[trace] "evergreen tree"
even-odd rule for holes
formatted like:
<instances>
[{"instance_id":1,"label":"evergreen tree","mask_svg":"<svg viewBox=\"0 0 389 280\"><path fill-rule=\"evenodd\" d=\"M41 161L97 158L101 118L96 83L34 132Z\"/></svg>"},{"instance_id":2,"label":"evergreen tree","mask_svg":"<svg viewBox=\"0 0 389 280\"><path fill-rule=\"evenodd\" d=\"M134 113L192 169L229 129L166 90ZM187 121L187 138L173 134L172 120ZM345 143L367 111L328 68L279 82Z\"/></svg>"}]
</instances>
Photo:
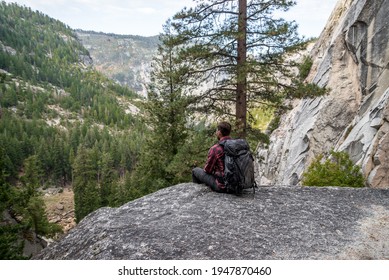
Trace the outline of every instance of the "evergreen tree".
<instances>
[{"instance_id":1,"label":"evergreen tree","mask_svg":"<svg viewBox=\"0 0 389 280\"><path fill-rule=\"evenodd\" d=\"M27 158L24 162L24 174L21 178L21 182L23 183L23 188L19 194L17 200L19 203L15 206L15 210L23 216L23 223L28 225L28 227L33 229L36 234L50 236L61 231L60 226L49 223L45 210L45 205L38 189L41 185L42 175L42 171L40 162L37 156L34 155Z\"/></svg>"},{"instance_id":2,"label":"evergreen tree","mask_svg":"<svg viewBox=\"0 0 389 280\"><path fill-rule=\"evenodd\" d=\"M114 206L114 197L115 187L114 187L117 182L118 178L117 173L114 169L114 162L112 156L108 153L103 153L101 159L100 184L101 206Z\"/></svg>"},{"instance_id":3,"label":"evergreen tree","mask_svg":"<svg viewBox=\"0 0 389 280\"><path fill-rule=\"evenodd\" d=\"M84 147L85 146L80 145L73 166L73 187L74 191L75 213L76 218L77 222L93 211L99 208L101 204L100 199L100 193L98 188L97 171L95 159L93 156L93 151Z\"/></svg>"},{"instance_id":4,"label":"evergreen tree","mask_svg":"<svg viewBox=\"0 0 389 280\"><path fill-rule=\"evenodd\" d=\"M8 180L9 175L6 171L6 167L7 163L5 161L6 155L3 147L0 144L0 214L0 260L20 259L25 258L22 256L23 250L23 243L19 240L23 227L19 225L15 225L9 224L5 221L3 221L3 217L4 213L9 211L12 206L13 196L14 195Z\"/></svg>"},{"instance_id":5,"label":"evergreen tree","mask_svg":"<svg viewBox=\"0 0 389 280\"><path fill-rule=\"evenodd\" d=\"M41 185L42 175L42 169L40 161L36 155L33 155L24 160L24 174L21 178L21 180L25 188L25 192L26 192L28 198L32 196L36 196L37 190Z\"/></svg>"},{"instance_id":6,"label":"evergreen tree","mask_svg":"<svg viewBox=\"0 0 389 280\"><path fill-rule=\"evenodd\" d=\"M178 152L179 147L185 142L187 135L187 117L189 107L193 101L183 87L186 72L188 68L186 64L181 64L177 61L175 41L175 37L168 32L171 27L168 23L164 28L165 32L160 38L161 44L158 49L158 53L153 62L153 70L151 74L151 82L148 92L148 99L145 105L146 117L146 122L152 127L150 135L141 154L140 161L135 174L137 188L141 188L140 193L147 193L170 185L175 178L175 174L170 172L168 167Z\"/></svg>"},{"instance_id":7,"label":"evergreen tree","mask_svg":"<svg viewBox=\"0 0 389 280\"><path fill-rule=\"evenodd\" d=\"M227 116L234 115L236 120L236 129L241 137L245 137L247 128L247 113L248 109L261 103L267 103L278 104L286 96L290 94L294 86L280 81L291 81L292 76L291 67L295 65L286 59L285 53L298 49L302 42L297 33L297 26L295 22L288 22L281 18L276 18L274 14L275 10L286 11L295 4L295 1L275 0L223 0L219 1L207 0L199 0L194 8L185 8L174 16L171 23L177 37L175 42L179 47L179 58L191 68L186 74L187 81L191 83L196 82L200 91L198 98L199 102L204 109Z\"/></svg>"}]
</instances>

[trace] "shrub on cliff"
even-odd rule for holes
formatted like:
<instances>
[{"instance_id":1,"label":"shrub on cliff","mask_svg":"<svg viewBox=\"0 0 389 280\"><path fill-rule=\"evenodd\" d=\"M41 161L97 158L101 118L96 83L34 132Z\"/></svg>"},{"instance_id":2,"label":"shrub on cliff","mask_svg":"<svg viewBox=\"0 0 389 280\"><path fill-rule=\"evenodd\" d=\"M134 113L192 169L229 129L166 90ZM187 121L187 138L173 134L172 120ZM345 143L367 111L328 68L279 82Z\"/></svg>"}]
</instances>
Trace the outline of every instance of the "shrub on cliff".
<instances>
[{"instance_id":1,"label":"shrub on cliff","mask_svg":"<svg viewBox=\"0 0 389 280\"><path fill-rule=\"evenodd\" d=\"M323 155L319 155L312 163L309 167L307 171L303 175L303 179L302 184L306 186L319 186L317 187L326 186L353 187L364 187L365 180L361 172L360 167L355 165L351 160L346 152L339 152L331 151L331 157L323 162Z\"/></svg>"},{"instance_id":2,"label":"shrub on cliff","mask_svg":"<svg viewBox=\"0 0 389 280\"><path fill-rule=\"evenodd\" d=\"M312 67L313 63L313 59L309 56L304 56L302 63L298 65L298 68L299 72L298 76L302 82L303 81L308 77L308 76Z\"/></svg>"}]
</instances>

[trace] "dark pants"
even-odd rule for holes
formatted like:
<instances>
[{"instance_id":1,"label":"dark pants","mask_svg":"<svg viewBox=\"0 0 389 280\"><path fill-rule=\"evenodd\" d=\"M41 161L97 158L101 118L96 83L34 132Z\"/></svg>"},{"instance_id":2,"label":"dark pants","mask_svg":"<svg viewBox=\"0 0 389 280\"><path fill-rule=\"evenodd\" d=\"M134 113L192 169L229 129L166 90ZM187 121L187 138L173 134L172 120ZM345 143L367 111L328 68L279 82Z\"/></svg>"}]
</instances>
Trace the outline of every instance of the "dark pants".
<instances>
[{"instance_id":1,"label":"dark pants","mask_svg":"<svg viewBox=\"0 0 389 280\"><path fill-rule=\"evenodd\" d=\"M211 174L206 173L202 168L197 167L192 170L192 179L194 183L201 184L205 184L210 187L213 191L220 192L225 192L225 190L219 188L216 181L216 178Z\"/></svg>"}]
</instances>

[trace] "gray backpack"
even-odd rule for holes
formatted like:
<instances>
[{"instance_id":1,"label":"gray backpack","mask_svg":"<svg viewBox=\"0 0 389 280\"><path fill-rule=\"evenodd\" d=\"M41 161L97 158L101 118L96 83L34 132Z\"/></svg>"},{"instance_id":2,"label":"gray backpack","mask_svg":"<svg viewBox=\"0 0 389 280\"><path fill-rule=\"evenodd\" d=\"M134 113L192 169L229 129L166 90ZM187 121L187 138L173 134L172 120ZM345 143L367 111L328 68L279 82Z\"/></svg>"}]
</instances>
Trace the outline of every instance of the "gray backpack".
<instances>
[{"instance_id":1,"label":"gray backpack","mask_svg":"<svg viewBox=\"0 0 389 280\"><path fill-rule=\"evenodd\" d=\"M234 193L237 195L241 195L244 189L248 189L253 188L254 192L257 186L254 177L254 159L250 151L249 145L246 140L242 139L230 139L219 142L219 143L224 149L224 182L229 193Z\"/></svg>"}]
</instances>

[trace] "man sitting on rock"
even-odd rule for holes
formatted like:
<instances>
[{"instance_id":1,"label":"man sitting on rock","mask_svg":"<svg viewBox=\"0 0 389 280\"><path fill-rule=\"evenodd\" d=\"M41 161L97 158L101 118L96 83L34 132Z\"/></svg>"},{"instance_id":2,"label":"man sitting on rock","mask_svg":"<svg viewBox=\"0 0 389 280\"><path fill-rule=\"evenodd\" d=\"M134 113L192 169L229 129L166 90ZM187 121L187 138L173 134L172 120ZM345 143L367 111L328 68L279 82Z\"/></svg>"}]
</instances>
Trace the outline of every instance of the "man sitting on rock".
<instances>
[{"instance_id":1,"label":"man sitting on rock","mask_svg":"<svg viewBox=\"0 0 389 280\"><path fill-rule=\"evenodd\" d=\"M204 169L197 167L192 170L192 177L194 183L202 184L203 183L210 187L213 191L220 192L226 192L226 187L225 187L223 178L224 176L224 151L223 147L219 143L222 141L230 139L231 125L227 122L220 122L217 127L216 134L217 138L219 142L210 148L207 159Z\"/></svg>"}]
</instances>

